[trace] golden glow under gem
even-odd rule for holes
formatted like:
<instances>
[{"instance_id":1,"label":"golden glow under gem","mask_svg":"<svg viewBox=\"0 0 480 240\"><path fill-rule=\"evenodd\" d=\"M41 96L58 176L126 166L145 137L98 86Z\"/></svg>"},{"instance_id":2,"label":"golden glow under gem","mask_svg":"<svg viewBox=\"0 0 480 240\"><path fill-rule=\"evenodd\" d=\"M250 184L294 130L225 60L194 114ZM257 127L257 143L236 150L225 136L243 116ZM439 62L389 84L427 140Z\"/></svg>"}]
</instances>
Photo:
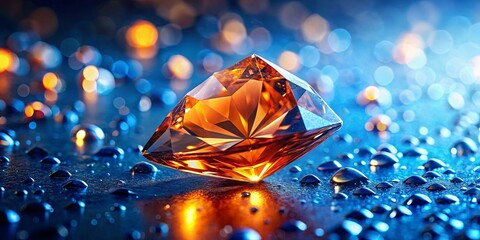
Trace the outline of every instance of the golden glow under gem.
<instances>
[{"instance_id":1,"label":"golden glow under gem","mask_svg":"<svg viewBox=\"0 0 480 240\"><path fill-rule=\"evenodd\" d=\"M198 239L201 235L203 239L228 239L231 235L231 229L237 229L243 227L248 227L254 229L261 235L262 239L268 239L272 232L278 230L285 220L285 214L279 214L277 210L286 204L278 194L269 189L268 185L260 183L261 184L234 186L226 188L213 186L208 189L190 191L184 194L178 194L170 198L150 200L143 200L136 203L143 219L149 225L154 225L159 219L168 224L170 228L169 237L173 239ZM215 231L211 231L211 227L204 227L213 222L217 226L221 228L220 233ZM146 231L146 239L153 239L155 233L149 233ZM250 192L250 197L242 197L242 192ZM252 207L259 209L254 215L250 212ZM287 214L296 214L293 209ZM268 224L264 224L266 219L268 219ZM188 179L182 179L185 181L191 181ZM227 225L229 227L222 228ZM215 197L221 195L222 197Z\"/></svg>"}]
</instances>

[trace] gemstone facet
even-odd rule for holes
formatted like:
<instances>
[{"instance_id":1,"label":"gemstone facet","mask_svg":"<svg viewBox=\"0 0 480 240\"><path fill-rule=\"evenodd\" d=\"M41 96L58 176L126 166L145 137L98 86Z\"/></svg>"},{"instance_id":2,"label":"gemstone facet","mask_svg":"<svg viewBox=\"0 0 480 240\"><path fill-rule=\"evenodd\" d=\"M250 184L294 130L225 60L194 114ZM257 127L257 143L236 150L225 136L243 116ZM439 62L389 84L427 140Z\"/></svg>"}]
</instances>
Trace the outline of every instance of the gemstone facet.
<instances>
[{"instance_id":1,"label":"gemstone facet","mask_svg":"<svg viewBox=\"0 0 480 240\"><path fill-rule=\"evenodd\" d=\"M145 146L142 154L149 160L162 165L187 172L251 182L257 182L277 171L300 157L324 141L342 126L342 121L313 89L309 84L276 65L256 55L252 55L224 70L215 73L202 83L186 94L162 122Z\"/></svg>"}]
</instances>

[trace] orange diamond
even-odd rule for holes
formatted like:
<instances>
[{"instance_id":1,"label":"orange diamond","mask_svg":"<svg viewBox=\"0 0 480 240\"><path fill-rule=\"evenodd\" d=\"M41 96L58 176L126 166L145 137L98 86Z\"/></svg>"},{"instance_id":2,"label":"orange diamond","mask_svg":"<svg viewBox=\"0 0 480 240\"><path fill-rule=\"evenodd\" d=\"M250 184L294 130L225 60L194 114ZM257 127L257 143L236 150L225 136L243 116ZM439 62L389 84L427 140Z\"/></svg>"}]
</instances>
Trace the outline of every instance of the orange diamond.
<instances>
[{"instance_id":1,"label":"orange diamond","mask_svg":"<svg viewBox=\"0 0 480 240\"><path fill-rule=\"evenodd\" d=\"M272 174L300 157L324 141L342 126L342 121L313 89L309 84L276 65L256 55L252 55L224 70L215 73L185 96L166 117L144 147L143 154L147 159L165 166L188 172L238 180L256 182Z\"/></svg>"}]
</instances>

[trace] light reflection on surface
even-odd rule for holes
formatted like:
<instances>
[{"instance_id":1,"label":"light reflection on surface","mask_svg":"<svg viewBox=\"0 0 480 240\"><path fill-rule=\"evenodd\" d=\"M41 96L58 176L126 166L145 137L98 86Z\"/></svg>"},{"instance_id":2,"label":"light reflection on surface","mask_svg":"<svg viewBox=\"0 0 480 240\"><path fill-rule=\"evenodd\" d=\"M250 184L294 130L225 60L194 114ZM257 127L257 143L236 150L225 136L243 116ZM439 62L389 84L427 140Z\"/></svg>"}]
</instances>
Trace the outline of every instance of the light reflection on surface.
<instances>
[{"instance_id":1,"label":"light reflection on surface","mask_svg":"<svg viewBox=\"0 0 480 240\"><path fill-rule=\"evenodd\" d=\"M288 219L287 214L282 214L278 212L282 206L281 199L269 190L265 183L261 183L254 185L241 185L233 187L225 187L217 192L210 192L215 190L194 190L185 194L179 194L167 199L156 199L139 202L139 207L145 221L152 224L158 223L158 219L163 222L166 222L170 227L170 233L169 237L173 239L197 239L201 236L204 239L216 239L222 237L227 237L229 233L225 231L225 226L229 226L233 229L244 227L249 227L255 230L261 234L263 238L267 239L272 236L271 234L277 231L282 223ZM250 196L246 197L242 197L242 192L249 192ZM259 210L254 213L250 212L253 206Z\"/></svg>"}]
</instances>

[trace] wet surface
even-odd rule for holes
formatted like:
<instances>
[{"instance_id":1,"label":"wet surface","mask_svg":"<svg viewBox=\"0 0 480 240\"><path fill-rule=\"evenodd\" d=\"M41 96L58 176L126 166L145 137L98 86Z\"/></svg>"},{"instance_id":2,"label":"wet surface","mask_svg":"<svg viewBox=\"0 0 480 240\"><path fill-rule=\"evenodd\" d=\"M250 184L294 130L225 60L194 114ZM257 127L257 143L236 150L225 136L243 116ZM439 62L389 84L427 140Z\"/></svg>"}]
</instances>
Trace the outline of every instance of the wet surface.
<instances>
[{"instance_id":1,"label":"wet surface","mask_svg":"<svg viewBox=\"0 0 480 240\"><path fill-rule=\"evenodd\" d=\"M63 26L58 31L66 33L42 38L29 32L0 31L1 41L0 57L13 53L18 59L17 70L0 68L0 239L259 239L352 239L480 239L480 233L480 166L478 162L480 90L478 69L480 65L480 27L473 9L479 6L473 3L462 5L447 1L443 4L421 1L388 6L381 4L343 4L318 8L297 3L271 1L272 15L257 16L251 8L247 14L231 6L239 15L215 16L199 13L196 27L182 29L161 21L152 23L118 14L108 20L126 18L111 35L124 36L138 26L160 28L162 47L154 46L154 55L143 59L150 51L133 54L144 40L123 39L118 46L99 36L91 40L93 21L74 26L72 35ZM342 129L315 149L257 184L205 177L177 171L148 162L141 154L143 146L167 114L184 94L216 71L252 54L257 53L287 69L311 84L344 122ZM225 36L249 35L236 45L215 35L219 30ZM313 12L322 10L330 25L325 32L310 33L326 20ZM44 60L42 50L54 54ZM227 28L240 25L240 33ZM268 41L264 49L256 43Z\"/></svg>"}]
</instances>

